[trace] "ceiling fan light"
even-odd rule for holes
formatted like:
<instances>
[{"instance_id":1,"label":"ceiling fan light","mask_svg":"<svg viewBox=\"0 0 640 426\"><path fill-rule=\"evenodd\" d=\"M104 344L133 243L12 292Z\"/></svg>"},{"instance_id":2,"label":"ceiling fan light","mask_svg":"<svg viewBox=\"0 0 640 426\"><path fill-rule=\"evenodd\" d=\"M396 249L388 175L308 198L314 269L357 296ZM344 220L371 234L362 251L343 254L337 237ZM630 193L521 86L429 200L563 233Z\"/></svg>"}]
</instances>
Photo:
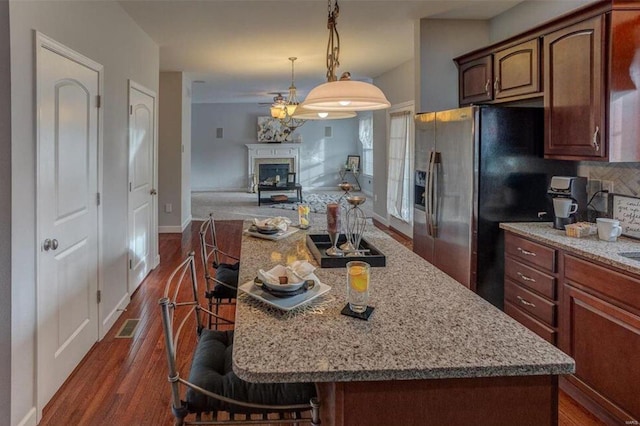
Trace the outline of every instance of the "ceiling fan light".
<instances>
[{"instance_id":1,"label":"ceiling fan light","mask_svg":"<svg viewBox=\"0 0 640 426\"><path fill-rule=\"evenodd\" d=\"M271 106L270 109L270 111L272 118L279 119L283 114L284 108L283 110L282 106Z\"/></svg>"},{"instance_id":2,"label":"ceiling fan light","mask_svg":"<svg viewBox=\"0 0 640 426\"><path fill-rule=\"evenodd\" d=\"M305 108L318 111L360 111L386 109L390 107L390 103L381 90L372 84L359 81L343 80L324 83L312 89L309 93L304 102Z\"/></svg>"}]
</instances>

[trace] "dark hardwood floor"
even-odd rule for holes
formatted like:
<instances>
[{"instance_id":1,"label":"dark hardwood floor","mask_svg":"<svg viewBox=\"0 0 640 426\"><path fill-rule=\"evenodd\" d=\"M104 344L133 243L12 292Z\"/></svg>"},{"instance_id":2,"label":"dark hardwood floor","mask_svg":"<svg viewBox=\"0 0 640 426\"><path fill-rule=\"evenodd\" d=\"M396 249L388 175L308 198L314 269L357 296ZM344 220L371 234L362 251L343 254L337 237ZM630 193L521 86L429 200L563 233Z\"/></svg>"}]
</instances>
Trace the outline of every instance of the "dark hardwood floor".
<instances>
[{"instance_id":1,"label":"dark hardwood floor","mask_svg":"<svg viewBox=\"0 0 640 426\"><path fill-rule=\"evenodd\" d=\"M41 425L169 425L173 423L170 408L170 392L167 380L166 360L158 302L164 287L165 279L192 249L199 255L198 229L200 223L194 223L182 234L160 234L161 265L151 273L134 294L127 310L103 340L96 344L45 408ZM559 407L559 426L581 426L602 425L593 416L561 391ZM217 221L218 237L221 245L231 254L240 255L241 221ZM114 337L124 321L131 318L137 318L141 320L133 339L119 339ZM382 229L410 248L410 241L390 229ZM202 275L199 257L197 262L198 278ZM233 311L229 310L222 315L233 315ZM200 279L200 286L205 285Z\"/></svg>"}]
</instances>

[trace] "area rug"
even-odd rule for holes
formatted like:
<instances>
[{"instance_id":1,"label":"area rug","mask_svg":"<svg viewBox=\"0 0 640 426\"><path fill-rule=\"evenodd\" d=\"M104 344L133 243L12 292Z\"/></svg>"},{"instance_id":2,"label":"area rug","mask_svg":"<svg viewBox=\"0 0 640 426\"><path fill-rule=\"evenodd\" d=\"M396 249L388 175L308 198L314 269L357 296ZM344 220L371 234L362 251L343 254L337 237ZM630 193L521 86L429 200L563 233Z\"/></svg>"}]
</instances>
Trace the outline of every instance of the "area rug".
<instances>
[{"instance_id":1,"label":"area rug","mask_svg":"<svg viewBox=\"0 0 640 426\"><path fill-rule=\"evenodd\" d=\"M325 213L327 204L340 202L340 204L345 205L347 204L343 196L323 193L303 193L303 202L273 204L269 207L273 208L291 210L297 210L298 205L303 204L309 205L311 213Z\"/></svg>"}]
</instances>

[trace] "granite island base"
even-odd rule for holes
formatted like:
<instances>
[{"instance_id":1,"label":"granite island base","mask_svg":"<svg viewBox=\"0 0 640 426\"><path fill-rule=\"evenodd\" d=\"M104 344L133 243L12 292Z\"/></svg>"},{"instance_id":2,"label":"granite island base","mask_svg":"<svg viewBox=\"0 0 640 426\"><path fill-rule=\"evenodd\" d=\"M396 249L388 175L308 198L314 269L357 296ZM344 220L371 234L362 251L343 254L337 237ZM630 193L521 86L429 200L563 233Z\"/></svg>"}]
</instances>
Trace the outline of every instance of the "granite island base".
<instances>
[{"instance_id":1,"label":"granite island base","mask_svg":"<svg viewBox=\"0 0 640 426\"><path fill-rule=\"evenodd\" d=\"M233 370L239 377L252 382L316 382L319 386L323 425L348 426L369 425L557 425L558 376L573 372L575 364L572 359L376 228L369 228L364 236L387 256L387 267L371 269L371 305L377 308L367 322L339 315L345 302L346 274L344 268L319 268L314 272L321 281L332 287L329 293L316 301L313 307L287 313L272 309L244 295L237 297ZM257 270L302 259L316 263L306 246L306 234L322 232L322 224L314 224L317 228L298 232L285 239L274 242L243 236L240 275L240 283L252 280Z\"/></svg>"}]
</instances>

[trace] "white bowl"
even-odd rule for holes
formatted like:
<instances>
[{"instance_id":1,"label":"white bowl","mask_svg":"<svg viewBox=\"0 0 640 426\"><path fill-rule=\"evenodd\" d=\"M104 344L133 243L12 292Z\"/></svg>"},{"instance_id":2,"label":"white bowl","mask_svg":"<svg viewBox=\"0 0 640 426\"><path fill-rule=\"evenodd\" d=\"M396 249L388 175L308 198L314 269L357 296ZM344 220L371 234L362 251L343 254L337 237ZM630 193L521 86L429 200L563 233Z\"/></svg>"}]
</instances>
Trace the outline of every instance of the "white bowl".
<instances>
[{"instance_id":1,"label":"white bowl","mask_svg":"<svg viewBox=\"0 0 640 426\"><path fill-rule=\"evenodd\" d=\"M288 278L288 284L282 284L268 280L262 273L258 272L258 277L263 283L265 285L271 289L278 291L284 292L291 291L296 291L304 285L305 281L304 279L301 280L292 273L288 271L286 267L282 265L278 265L266 272L274 277L287 276Z\"/></svg>"}]
</instances>

